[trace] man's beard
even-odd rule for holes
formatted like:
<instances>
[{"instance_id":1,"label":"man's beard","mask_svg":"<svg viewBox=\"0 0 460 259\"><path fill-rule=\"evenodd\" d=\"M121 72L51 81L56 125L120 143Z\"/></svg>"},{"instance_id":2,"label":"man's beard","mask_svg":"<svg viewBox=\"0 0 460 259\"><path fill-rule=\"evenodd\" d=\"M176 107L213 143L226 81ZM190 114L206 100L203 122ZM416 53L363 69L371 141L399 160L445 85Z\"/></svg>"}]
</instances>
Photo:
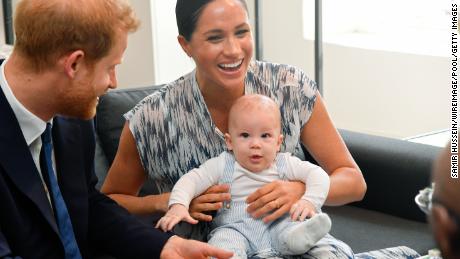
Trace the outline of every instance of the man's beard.
<instances>
[{"instance_id":1,"label":"man's beard","mask_svg":"<svg viewBox=\"0 0 460 259\"><path fill-rule=\"evenodd\" d=\"M82 83L77 82L78 86L72 88L64 94L61 100L60 105L59 114L68 117L83 119L87 120L92 118L95 116L97 103L98 103L98 97L94 91L95 87L82 87L83 84L87 86L91 84L89 81L81 82Z\"/></svg>"}]
</instances>

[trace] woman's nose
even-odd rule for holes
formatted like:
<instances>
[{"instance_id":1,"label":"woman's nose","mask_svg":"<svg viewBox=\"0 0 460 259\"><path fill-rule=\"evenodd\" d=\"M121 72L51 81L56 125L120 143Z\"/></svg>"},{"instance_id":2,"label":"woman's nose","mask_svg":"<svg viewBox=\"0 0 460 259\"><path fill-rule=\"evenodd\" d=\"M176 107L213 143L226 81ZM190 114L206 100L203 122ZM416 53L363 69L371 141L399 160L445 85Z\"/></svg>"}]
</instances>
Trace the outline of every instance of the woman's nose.
<instances>
[{"instance_id":1,"label":"woman's nose","mask_svg":"<svg viewBox=\"0 0 460 259\"><path fill-rule=\"evenodd\" d=\"M240 44L238 40L234 37L230 37L226 42L225 46L224 47L224 54L227 56L235 56L239 54L241 50Z\"/></svg>"}]
</instances>

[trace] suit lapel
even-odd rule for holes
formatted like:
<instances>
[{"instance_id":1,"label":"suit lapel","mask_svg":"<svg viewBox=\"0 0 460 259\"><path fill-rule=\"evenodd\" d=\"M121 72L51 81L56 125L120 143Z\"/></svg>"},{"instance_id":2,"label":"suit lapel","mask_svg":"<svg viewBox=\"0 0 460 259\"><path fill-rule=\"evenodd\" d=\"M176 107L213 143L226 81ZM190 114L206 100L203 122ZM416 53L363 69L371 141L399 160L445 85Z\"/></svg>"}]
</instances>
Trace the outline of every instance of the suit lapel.
<instances>
[{"instance_id":1,"label":"suit lapel","mask_svg":"<svg viewBox=\"0 0 460 259\"><path fill-rule=\"evenodd\" d=\"M83 153L82 132L79 124L73 119L68 119L61 117L55 117L53 124L53 142L56 161L56 168L60 189L68 209L76 237L85 235L85 233L79 233L87 228L80 227L86 225L88 206L88 193L86 181Z\"/></svg>"},{"instance_id":2,"label":"suit lapel","mask_svg":"<svg viewBox=\"0 0 460 259\"><path fill-rule=\"evenodd\" d=\"M0 89L0 125L2 125L0 132L0 163L9 177L19 190L27 196L38 208L55 232L58 233L56 222L53 216L49 201L44 190L43 184L39 176L39 173L32 158L29 148L26 143L18 122L3 92Z\"/></svg>"}]
</instances>

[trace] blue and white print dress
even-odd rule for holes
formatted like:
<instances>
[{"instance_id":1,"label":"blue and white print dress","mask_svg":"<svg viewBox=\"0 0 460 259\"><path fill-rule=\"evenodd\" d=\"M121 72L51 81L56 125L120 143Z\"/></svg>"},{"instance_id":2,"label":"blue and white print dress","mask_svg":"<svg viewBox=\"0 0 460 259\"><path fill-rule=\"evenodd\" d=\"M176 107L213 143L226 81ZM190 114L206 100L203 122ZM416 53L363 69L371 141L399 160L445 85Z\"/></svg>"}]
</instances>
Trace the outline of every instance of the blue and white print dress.
<instances>
[{"instance_id":1,"label":"blue and white print dress","mask_svg":"<svg viewBox=\"0 0 460 259\"><path fill-rule=\"evenodd\" d=\"M224 138L213 122L196 80L195 71L192 72L165 86L161 89L143 99L132 110L125 114L125 118L129 121L129 127L136 141L142 165L148 176L155 184L160 193L171 191L174 185L181 176L190 170L199 166L207 160L218 155L227 149ZM317 87L315 82L307 77L303 71L292 66L254 61L249 66L245 82L245 94L261 94L271 97L280 107L282 122L282 132L284 139L281 152L289 152L297 156L303 157L300 141L301 130L310 117L316 98Z\"/></svg>"}]
</instances>

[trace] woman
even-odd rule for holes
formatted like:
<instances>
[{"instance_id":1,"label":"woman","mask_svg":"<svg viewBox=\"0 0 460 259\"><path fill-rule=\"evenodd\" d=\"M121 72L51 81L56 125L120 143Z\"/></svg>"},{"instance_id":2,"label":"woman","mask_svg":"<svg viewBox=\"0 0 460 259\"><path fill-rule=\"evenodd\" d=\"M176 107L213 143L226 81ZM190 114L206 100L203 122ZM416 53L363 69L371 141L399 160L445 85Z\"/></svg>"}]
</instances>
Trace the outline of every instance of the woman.
<instances>
[{"instance_id":1,"label":"woman","mask_svg":"<svg viewBox=\"0 0 460 259\"><path fill-rule=\"evenodd\" d=\"M167 85L161 90L146 98L125 115L127 121L122 132L118 151L104 184L102 190L131 212L137 214L164 213L167 209L169 194L174 184L184 173L225 150L225 141L222 133L227 132L228 112L234 100L246 93L257 93L269 96L279 104L282 115L282 130L285 137L281 151L301 155L301 142L330 176L331 185L327 205L339 205L362 199L366 190L366 184L360 171L332 123L314 82L298 69L290 66L253 61L253 44L246 4L244 0L177 0L176 15L179 32L178 41L187 55L193 58L197 69ZM289 211L291 207L304 193L304 183L277 181L264 186L248 197L248 211L256 218L262 217L265 222L273 221ZM201 221L211 221L211 216L207 212L219 209L224 201L229 199L228 186L221 185L212 187L192 201L189 209L192 216ZM352 256L351 248L329 235L308 253L323 258L330 256ZM161 194L138 197L138 192L147 178L151 178L156 184Z\"/></svg>"}]
</instances>

